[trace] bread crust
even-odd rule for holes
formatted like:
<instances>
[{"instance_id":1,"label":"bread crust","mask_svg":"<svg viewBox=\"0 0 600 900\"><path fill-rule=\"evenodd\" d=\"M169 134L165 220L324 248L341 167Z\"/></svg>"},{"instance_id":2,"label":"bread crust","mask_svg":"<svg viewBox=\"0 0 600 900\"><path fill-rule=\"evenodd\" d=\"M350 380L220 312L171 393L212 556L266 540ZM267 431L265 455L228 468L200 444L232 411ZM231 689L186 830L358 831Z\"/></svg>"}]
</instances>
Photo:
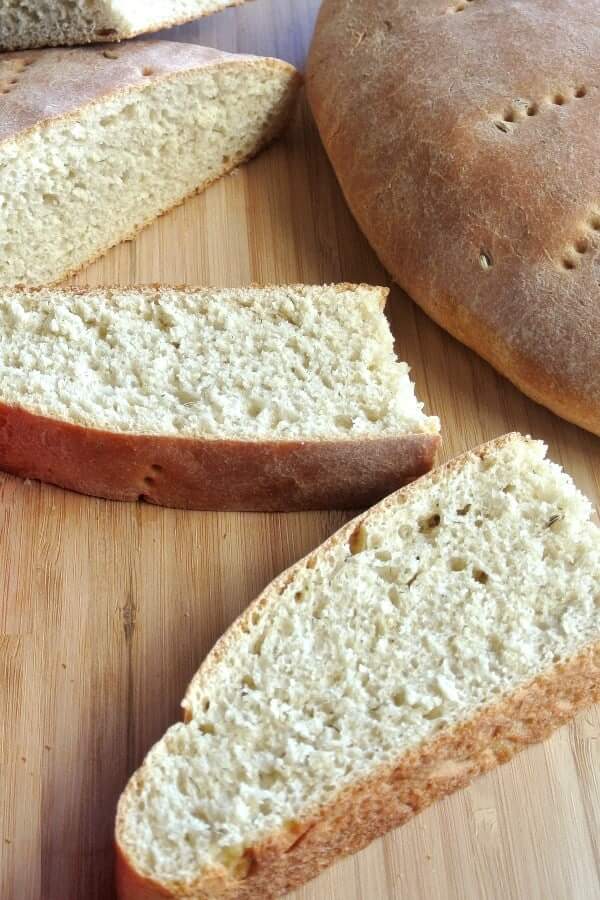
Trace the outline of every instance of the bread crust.
<instances>
[{"instance_id":1,"label":"bread crust","mask_svg":"<svg viewBox=\"0 0 600 900\"><path fill-rule=\"evenodd\" d=\"M342 439L277 440L230 440L121 433L80 426L0 402L0 468L16 476L43 481L85 494L118 501L142 500L157 505L178 508L239 511L288 511L314 509L356 509L368 506L432 468L441 440L439 435L422 433ZM155 292L166 286L114 287L114 291L135 290L142 294ZM90 289L76 287L61 289L62 293L85 296ZM11 295L21 290L25 296L46 292L44 288L10 289ZM175 289L188 294L205 289L178 285ZM379 289L380 308L385 305L387 289ZM340 291L355 289L361 286L342 284L334 286ZM274 286L264 286L260 289L268 292Z\"/></svg>"},{"instance_id":2,"label":"bread crust","mask_svg":"<svg viewBox=\"0 0 600 900\"><path fill-rule=\"evenodd\" d=\"M291 116L302 80L300 74L288 63L275 59L232 54L193 44L183 44L165 41L142 41L125 44L112 51L102 47L90 47L62 50L38 50L6 54L1 62L11 67L16 82L6 94L0 93L0 151L6 142L22 143L33 133L49 128L58 121L76 121L82 111L115 96L135 92L149 83L182 77L210 66L231 67L260 65L287 73L290 79L287 93L262 139L250 153L232 157L221 168L218 173L134 227L127 233L110 242L84 261L61 271L52 282L56 284L74 275L121 242L131 240L144 228L160 216L184 202L186 198L203 191L211 184L254 156L281 133Z\"/></svg>"},{"instance_id":3,"label":"bread crust","mask_svg":"<svg viewBox=\"0 0 600 900\"><path fill-rule=\"evenodd\" d=\"M321 871L340 858L357 851L439 799L470 783L474 778L507 761L529 744L541 741L585 707L600 700L600 642L589 645L570 659L561 661L526 684L485 707L469 720L445 729L390 763L381 766L368 778L346 787L332 802L309 811L304 818L245 851L245 877L239 878L224 869L204 873L194 885L178 883L161 885L139 874L118 841L120 823L124 818L128 792L143 768L134 777L120 799L116 825L118 897L122 900L156 900L167 897L183 900L269 900L280 896L318 875ZM240 634L253 629L252 616L274 602L298 570L310 563L313 556L350 539L358 524L369 521L371 510L349 522L317 549L276 578L243 613L216 644L190 683L183 705L187 711L192 693L197 693L226 649L236 642ZM521 435L511 433L454 459L379 503L377 509L396 505L402 498L420 492L476 456L481 458L513 441L525 440Z\"/></svg>"},{"instance_id":4,"label":"bread crust","mask_svg":"<svg viewBox=\"0 0 600 900\"><path fill-rule=\"evenodd\" d=\"M105 29L100 29L88 38L82 38L71 41L61 41L60 44L56 43L37 42L33 44L29 44L17 41L9 42L0 38L0 49L8 51L32 49L59 46L73 46L88 43L106 43L119 42L123 40L169 28L176 27L205 17L228 8L243 5L247 0L213 0L213 8L204 12L186 16L166 18L144 28L135 30L125 29L120 31L112 30L107 34Z\"/></svg>"},{"instance_id":5,"label":"bread crust","mask_svg":"<svg viewBox=\"0 0 600 900\"><path fill-rule=\"evenodd\" d=\"M570 0L532 0L512 4L509 16L503 5L476 0L466 5L455 0L323 0L307 67L307 94L325 146L351 210L385 267L422 308L440 325L477 352L529 396L572 422L600 435L600 298L597 279L600 262L600 171L595 140L600 107L600 41L597 0L581 0L575 17Z\"/></svg>"},{"instance_id":6,"label":"bread crust","mask_svg":"<svg viewBox=\"0 0 600 900\"><path fill-rule=\"evenodd\" d=\"M290 441L217 440L116 433L88 428L39 415L0 403L0 469L20 477L40 480L81 493L107 499L125 501L141 500L162 506L190 509L245 511L285 511L315 509L354 509L366 506L431 468L440 440L438 435L418 434L369 439Z\"/></svg>"}]
</instances>

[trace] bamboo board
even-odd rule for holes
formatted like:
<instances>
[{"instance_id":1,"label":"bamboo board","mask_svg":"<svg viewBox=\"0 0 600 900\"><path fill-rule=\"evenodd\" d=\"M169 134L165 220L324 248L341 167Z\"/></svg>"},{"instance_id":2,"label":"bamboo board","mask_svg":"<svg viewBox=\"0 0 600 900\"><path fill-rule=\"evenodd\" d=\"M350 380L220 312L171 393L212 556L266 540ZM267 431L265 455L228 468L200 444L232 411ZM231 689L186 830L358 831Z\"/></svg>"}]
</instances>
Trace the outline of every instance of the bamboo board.
<instances>
[{"instance_id":1,"label":"bamboo board","mask_svg":"<svg viewBox=\"0 0 600 900\"><path fill-rule=\"evenodd\" d=\"M112 822L117 795L149 747L179 715L178 703L197 665L221 632L272 577L330 534L350 516L342 513L263 515L193 513L103 502L0 474L0 900L113 900ZM437 806L294 894L295 900L589 900L600 897L600 711L594 708L551 739ZM163 282L235 285L251 282L388 281L346 209L304 105L285 138L245 168L179 208L81 274L78 284ZM443 419L446 457L514 428L542 438L587 494L600 503L600 440L566 424L529 401L471 353L436 327L396 288L388 304L399 356L412 364L420 398ZM225 49L279 55L302 67L318 0L259 0L246 6L179 29L168 35Z\"/></svg>"}]
</instances>

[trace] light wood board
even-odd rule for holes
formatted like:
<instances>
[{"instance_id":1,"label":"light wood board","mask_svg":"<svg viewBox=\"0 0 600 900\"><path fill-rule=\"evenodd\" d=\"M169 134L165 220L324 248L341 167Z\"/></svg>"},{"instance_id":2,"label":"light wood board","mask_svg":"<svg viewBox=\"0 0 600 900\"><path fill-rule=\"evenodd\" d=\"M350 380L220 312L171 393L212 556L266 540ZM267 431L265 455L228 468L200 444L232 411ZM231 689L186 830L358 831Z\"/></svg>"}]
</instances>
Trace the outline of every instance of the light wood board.
<instances>
[{"instance_id":1,"label":"light wood board","mask_svg":"<svg viewBox=\"0 0 600 900\"><path fill-rule=\"evenodd\" d=\"M102 502L0 475L0 899L5 900L113 900L112 822L117 795L150 746L179 714L178 703L197 665L221 632L272 577L329 535L350 516L339 512L281 515L205 514ZM600 897L600 713L593 708L554 737L331 870L293 896L298 900L587 900ZM349 215L304 105L285 138L252 163L168 215L80 275L78 284L165 282L234 285L250 282L318 282L342 280L387 283L386 277ZM564 465L597 505L600 500L600 440L563 422L525 398L475 356L434 325L396 288L388 305L400 356L411 363L421 399L443 419L444 458L514 428L548 441L552 457ZM315 0L261 0L175 31L178 38L233 50L279 55L302 67L318 4Z\"/></svg>"}]
</instances>

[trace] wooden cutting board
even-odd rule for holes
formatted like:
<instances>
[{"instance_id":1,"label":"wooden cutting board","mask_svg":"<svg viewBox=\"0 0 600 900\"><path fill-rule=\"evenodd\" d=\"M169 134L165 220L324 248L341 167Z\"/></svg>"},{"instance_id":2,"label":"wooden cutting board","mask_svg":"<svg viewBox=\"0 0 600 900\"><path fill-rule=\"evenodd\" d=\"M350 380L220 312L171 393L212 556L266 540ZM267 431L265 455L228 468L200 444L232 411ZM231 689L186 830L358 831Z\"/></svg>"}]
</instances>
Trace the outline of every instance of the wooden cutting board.
<instances>
[{"instance_id":1,"label":"wooden cutting board","mask_svg":"<svg viewBox=\"0 0 600 900\"><path fill-rule=\"evenodd\" d=\"M221 632L271 578L330 534L350 516L339 512L279 515L193 513L103 502L0 474L0 900L113 900L111 831L117 795L150 746L179 715L178 703L197 665ZM589 900L600 897L600 712L596 707L554 737L336 867L294 895L297 900ZM78 284L101 284L160 281L228 286L251 282L388 281L348 213L304 104L286 137L251 164L185 204L81 274ZM564 465L597 504L600 500L600 440L563 422L525 398L475 356L435 326L396 288L387 304L400 356L411 363L421 399L443 419L446 458L507 430L518 429L548 441L552 457ZM260 0L172 32L169 36L232 50L278 55L302 67L318 4L316 0Z\"/></svg>"}]
</instances>

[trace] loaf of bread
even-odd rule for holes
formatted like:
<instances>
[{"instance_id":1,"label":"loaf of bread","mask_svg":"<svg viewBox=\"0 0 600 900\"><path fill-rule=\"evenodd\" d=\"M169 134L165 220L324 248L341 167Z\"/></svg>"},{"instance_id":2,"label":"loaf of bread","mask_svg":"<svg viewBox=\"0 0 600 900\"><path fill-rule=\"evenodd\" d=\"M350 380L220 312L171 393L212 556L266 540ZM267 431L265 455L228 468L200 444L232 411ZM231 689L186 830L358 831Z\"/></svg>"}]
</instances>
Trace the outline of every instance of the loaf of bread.
<instances>
[{"instance_id":1,"label":"loaf of bread","mask_svg":"<svg viewBox=\"0 0 600 900\"><path fill-rule=\"evenodd\" d=\"M591 506L557 465L545 460L544 444L513 434L487 444L416 481L347 525L314 552L276 579L218 642L192 681L183 703L186 722L170 728L133 776L119 802L116 830L120 900L157 900L161 898L260 900L276 897L316 875L321 869L403 822L432 802L543 738L587 704L600 700L600 531L590 520Z\"/></svg>"},{"instance_id":2,"label":"loaf of bread","mask_svg":"<svg viewBox=\"0 0 600 900\"><path fill-rule=\"evenodd\" d=\"M194 45L162 42L131 42L120 47L33 51L0 57L0 285L53 283L68 276L118 242L131 237L147 223L253 155L282 128L290 114L300 79L293 67L277 60L231 55Z\"/></svg>"},{"instance_id":3,"label":"loaf of bread","mask_svg":"<svg viewBox=\"0 0 600 900\"><path fill-rule=\"evenodd\" d=\"M38 479L88 494L119 500L142 500L168 506L211 509L285 510L311 508L361 508L431 468L439 441L437 418L425 416L415 395L406 364L397 361L383 307L387 290L368 286L334 285L322 287L294 286L221 290L156 288L74 289L6 289L0 292L0 468L20 476Z\"/></svg>"},{"instance_id":4,"label":"loaf of bread","mask_svg":"<svg viewBox=\"0 0 600 900\"><path fill-rule=\"evenodd\" d=\"M477 352L528 395L565 418L600 435L600 169L596 137L600 110L600 37L598 0L514 0L511 4L471 0L323 0L307 69L307 93L325 146L352 212L384 265L407 292L440 325Z\"/></svg>"},{"instance_id":5,"label":"loaf of bread","mask_svg":"<svg viewBox=\"0 0 600 900\"><path fill-rule=\"evenodd\" d=\"M29 0L0 0L0 49L11 50L118 40L176 25L243 2L243 0L144 0L140 2L128 0Z\"/></svg>"}]
</instances>

